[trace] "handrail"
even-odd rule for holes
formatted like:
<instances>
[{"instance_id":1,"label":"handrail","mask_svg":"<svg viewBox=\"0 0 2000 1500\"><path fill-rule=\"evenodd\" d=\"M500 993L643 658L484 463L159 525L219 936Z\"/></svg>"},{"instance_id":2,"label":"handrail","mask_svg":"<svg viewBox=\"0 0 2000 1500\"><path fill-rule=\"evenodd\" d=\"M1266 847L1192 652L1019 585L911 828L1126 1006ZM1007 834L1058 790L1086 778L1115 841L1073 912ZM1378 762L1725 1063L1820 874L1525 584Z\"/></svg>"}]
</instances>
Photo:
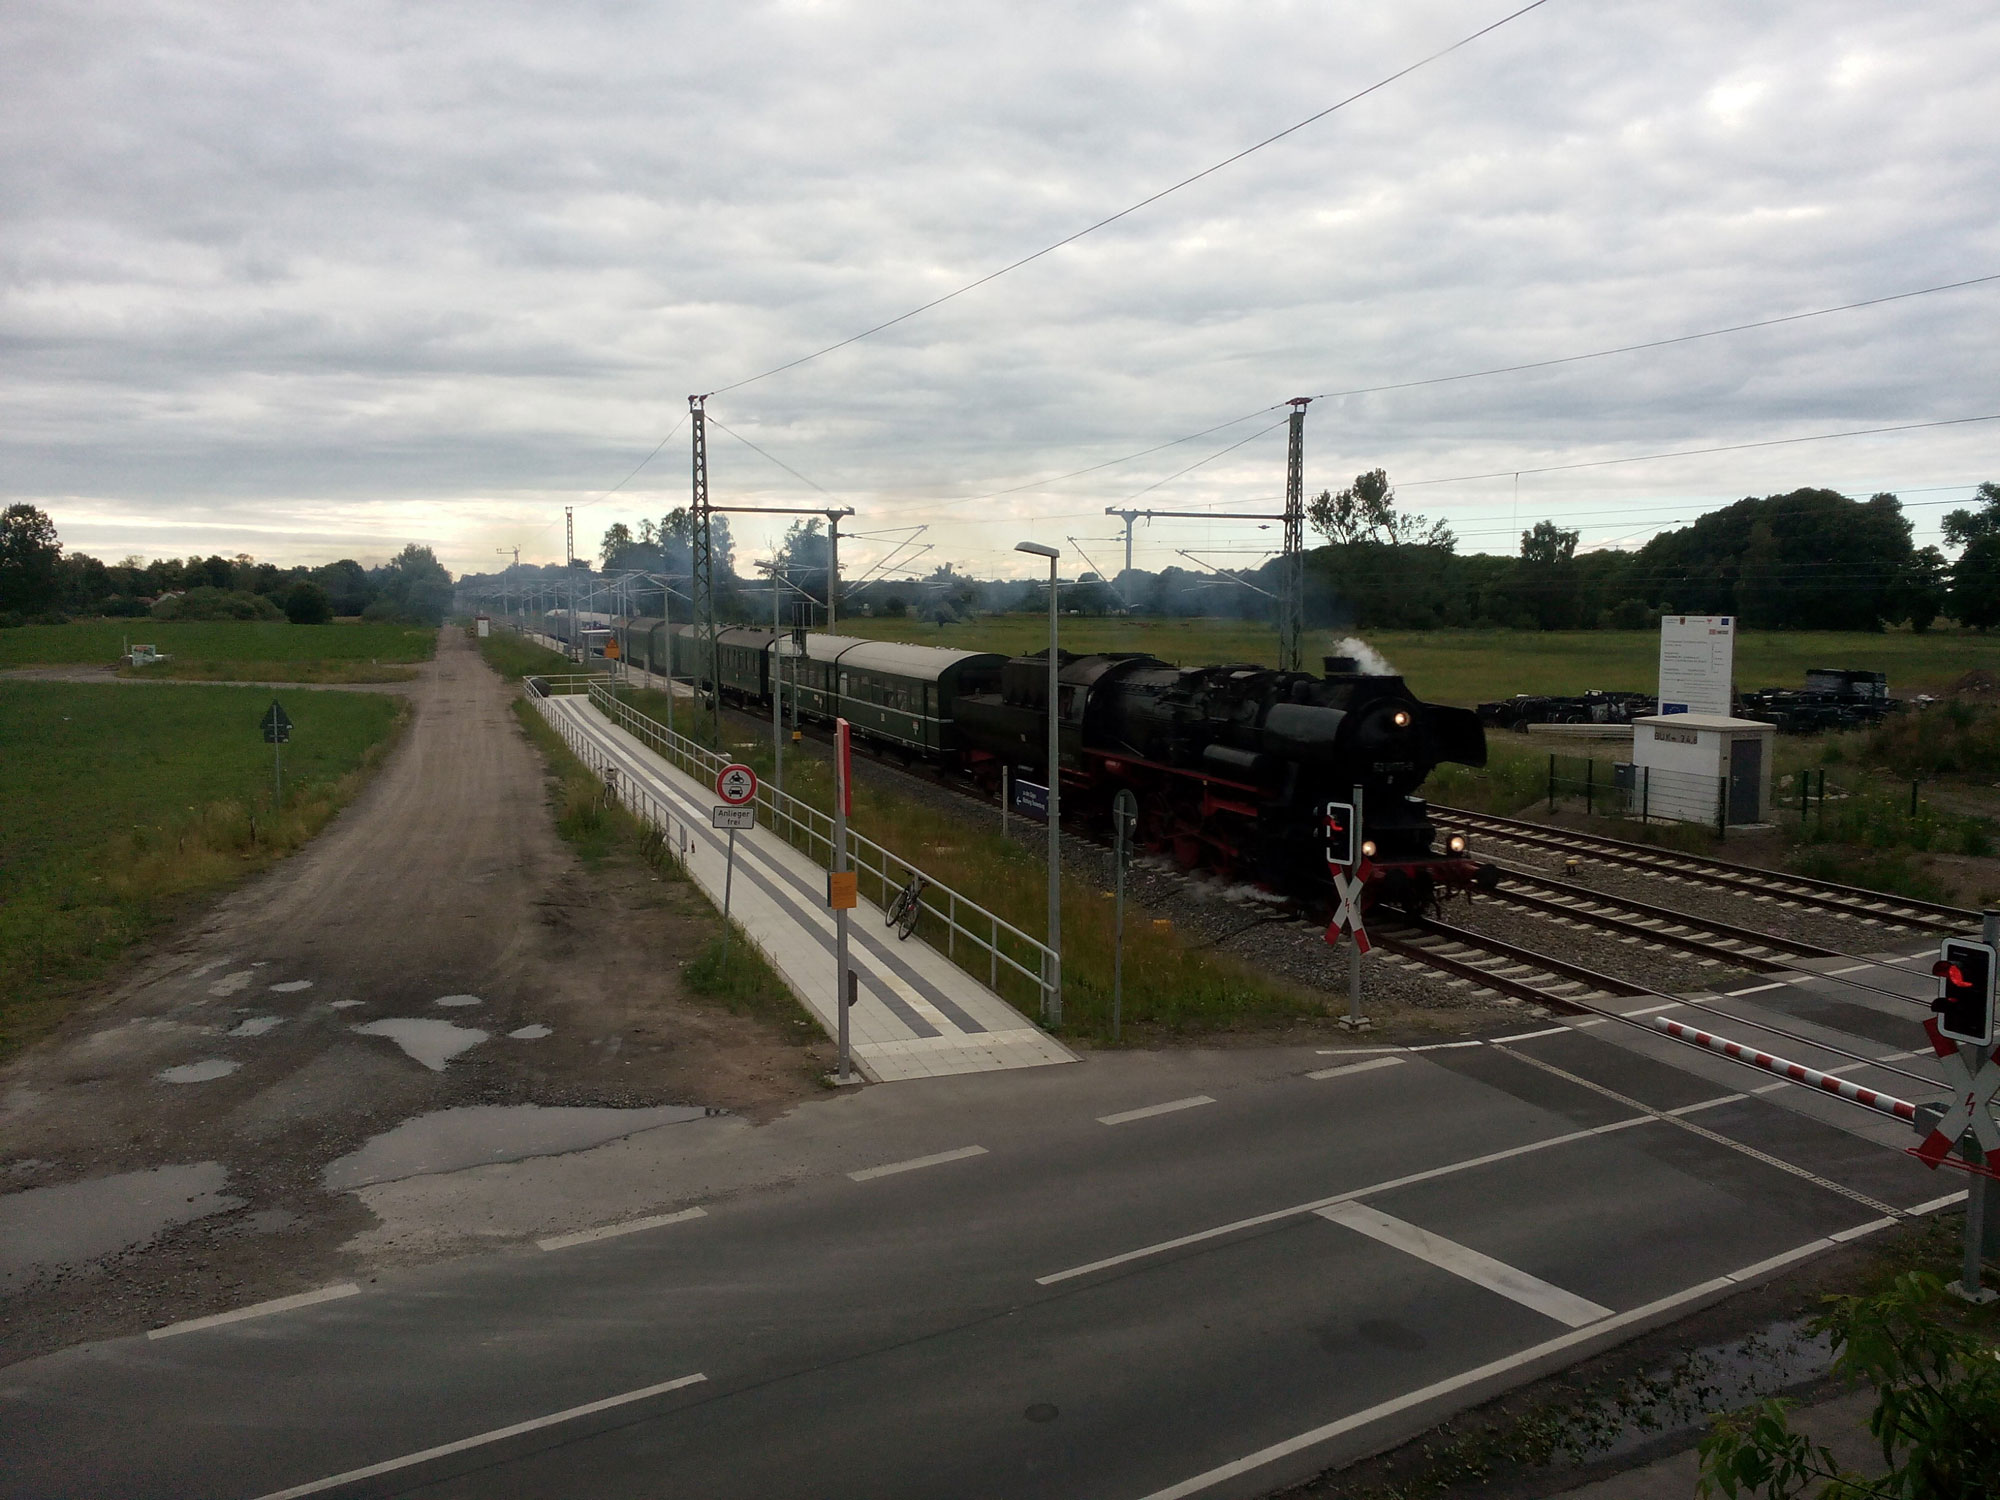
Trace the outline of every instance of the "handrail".
<instances>
[{"instance_id":1,"label":"handrail","mask_svg":"<svg viewBox=\"0 0 2000 1500\"><path fill-rule=\"evenodd\" d=\"M1014 981L1035 997L1040 1013L1047 1016L1056 968L1052 949L902 856L849 828L849 854L858 875L874 885L874 903L883 910L912 877L921 876L918 931L934 949L941 928L944 955L978 980L978 971L970 966L982 951L986 957L985 987L1004 998L1003 981ZM699 782L711 782L730 761L649 717L618 697L603 677L591 677L585 690L600 713ZM761 783L756 800L766 811L769 828L809 857L830 867L833 841L833 817L767 783ZM972 950L961 956L958 945L962 938Z\"/></svg>"}]
</instances>

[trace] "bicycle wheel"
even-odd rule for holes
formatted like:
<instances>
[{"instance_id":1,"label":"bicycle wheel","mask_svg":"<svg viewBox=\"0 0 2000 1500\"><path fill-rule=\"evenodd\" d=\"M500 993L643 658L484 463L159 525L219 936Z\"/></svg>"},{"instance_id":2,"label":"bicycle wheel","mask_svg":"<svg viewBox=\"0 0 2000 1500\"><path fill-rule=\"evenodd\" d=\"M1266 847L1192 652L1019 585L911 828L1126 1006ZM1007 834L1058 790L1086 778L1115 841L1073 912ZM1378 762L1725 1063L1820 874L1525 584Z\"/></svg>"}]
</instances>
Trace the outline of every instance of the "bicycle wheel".
<instances>
[{"instance_id":1,"label":"bicycle wheel","mask_svg":"<svg viewBox=\"0 0 2000 1500\"><path fill-rule=\"evenodd\" d=\"M897 923L899 938L905 940L910 937L918 925L922 912L919 888L913 888L905 893L907 903L901 912Z\"/></svg>"}]
</instances>

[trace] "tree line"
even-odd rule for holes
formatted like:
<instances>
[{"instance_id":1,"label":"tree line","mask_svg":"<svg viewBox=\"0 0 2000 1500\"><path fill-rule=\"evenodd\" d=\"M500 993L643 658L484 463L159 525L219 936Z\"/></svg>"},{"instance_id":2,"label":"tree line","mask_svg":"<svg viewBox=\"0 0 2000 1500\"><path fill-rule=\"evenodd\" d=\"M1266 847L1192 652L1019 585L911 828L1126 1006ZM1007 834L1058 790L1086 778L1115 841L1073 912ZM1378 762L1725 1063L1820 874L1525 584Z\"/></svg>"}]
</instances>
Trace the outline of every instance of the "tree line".
<instances>
[{"instance_id":1,"label":"tree line","mask_svg":"<svg viewBox=\"0 0 2000 1500\"><path fill-rule=\"evenodd\" d=\"M284 567L243 555L145 561L133 556L111 565L87 554L64 550L51 517L33 505L15 503L0 513L0 627L31 622L59 623L72 616L141 617L166 620L235 619L325 623L339 616L432 625L441 623L453 600L451 578L429 547L410 544L386 564L368 569L352 558L317 567Z\"/></svg>"}]
</instances>

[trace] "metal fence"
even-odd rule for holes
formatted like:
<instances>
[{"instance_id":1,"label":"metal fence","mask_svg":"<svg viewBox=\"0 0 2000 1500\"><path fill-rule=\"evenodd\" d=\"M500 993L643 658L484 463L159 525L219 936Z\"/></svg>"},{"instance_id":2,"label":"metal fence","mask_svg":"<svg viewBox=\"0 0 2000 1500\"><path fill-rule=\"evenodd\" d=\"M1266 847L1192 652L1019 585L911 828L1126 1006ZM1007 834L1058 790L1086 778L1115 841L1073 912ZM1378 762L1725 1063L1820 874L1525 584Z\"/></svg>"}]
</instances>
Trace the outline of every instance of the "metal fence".
<instances>
[{"instance_id":1,"label":"metal fence","mask_svg":"<svg viewBox=\"0 0 2000 1500\"><path fill-rule=\"evenodd\" d=\"M1047 1018L1058 971L1053 950L962 893L926 873L910 861L850 829L847 834L849 857L862 893L885 911L898 893L920 880L916 934L1003 999ZM619 698L603 676L576 675L526 679L532 698L587 694L600 713L701 785L711 784L731 759L672 731ZM819 864L831 868L834 821L831 815L762 781L755 801L765 812L765 826ZM635 814L669 838L669 827L684 823L680 814L670 813L625 777L606 781ZM595 746L582 759L600 774L617 771ZM573 748L580 738L565 734Z\"/></svg>"},{"instance_id":2,"label":"metal fence","mask_svg":"<svg viewBox=\"0 0 2000 1500\"><path fill-rule=\"evenodd\" d=\"M1728 778L1671 771L1622 763L1605 763L1589 757L1549 755L1546 800L1552 814L1563 801L1581 801L1587 814L1612 818L1691 823L1707 826L1720 838L1726 837L1728 822Z\"/></svg>"}]
</instances>

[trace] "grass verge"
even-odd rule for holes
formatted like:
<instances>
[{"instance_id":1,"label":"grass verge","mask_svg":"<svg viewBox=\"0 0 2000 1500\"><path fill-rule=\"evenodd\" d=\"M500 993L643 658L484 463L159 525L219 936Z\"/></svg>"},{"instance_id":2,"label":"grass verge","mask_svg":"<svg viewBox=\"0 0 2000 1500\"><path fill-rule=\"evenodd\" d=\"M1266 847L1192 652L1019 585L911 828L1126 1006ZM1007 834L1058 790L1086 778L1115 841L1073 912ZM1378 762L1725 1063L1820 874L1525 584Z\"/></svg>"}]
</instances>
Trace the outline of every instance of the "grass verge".
<instances>
[{"instance_id":1,"label":"grass verge","mask_svg":"<svg viewBox=\"0 0 2000 1500\"><path fill-rule=\"evenodd\" d=\"M307 684L366 684L395 683L415 680L416 668L355 660L263 661L213 661L172 659L152 666L119 668L119 675L140 679L207 682L281 682Z\"/></svg>"},{"instance_id":2,"label":"grass verge","mask_svg":"<svg viewBox=\"0 0 2000 1500\"><path fill-rule=\"evenodd\" d=\"M375 694L307 694L287 705L295 727L285 754L284 796L276 800L271 752L256 729L271 695L258 689L192 687L172 693L148 693L110 685L0 682L0 1056L17 1049L56 1025L88 987L137 944L182 914L190 900L213 894L305 845L360 790L406 720L408 707L401 699Z\"/></svg>"},{"instance_id":3,"label":"grass verge","mask_svg":"<svg viewBox=\"0 0 2000 1500\"><path fill-rule=\"evenodd\" d=\"M513 632L497 630L484 639L475 639L484 660L505 678L513 682L530 675L569 675L579 671L578 666L559 653L540 646Z\"/></svg>"},{"instance_id":4,"label":"grass verge","mask_svg":"<svg viewBox=\"0 0 2000 1500\"><path fill-rule=\"evenodd\" d=\"M726 954L720 914L694 884L660 834L607 794L604 785L526 699L515 699L513 711L549 766L551 802L558 831L589 867L599 867L612 858L633 857L650 867L662 880L684 886L692 899L701 901L716 931L681 971L682 990L736 1014L758 1018L783 1029L790 1040L817 1033L817 1022L801 1007L786 984L732 920ZM499 638L490 636L482 648Z\"/></svg>"}]
</instances>

